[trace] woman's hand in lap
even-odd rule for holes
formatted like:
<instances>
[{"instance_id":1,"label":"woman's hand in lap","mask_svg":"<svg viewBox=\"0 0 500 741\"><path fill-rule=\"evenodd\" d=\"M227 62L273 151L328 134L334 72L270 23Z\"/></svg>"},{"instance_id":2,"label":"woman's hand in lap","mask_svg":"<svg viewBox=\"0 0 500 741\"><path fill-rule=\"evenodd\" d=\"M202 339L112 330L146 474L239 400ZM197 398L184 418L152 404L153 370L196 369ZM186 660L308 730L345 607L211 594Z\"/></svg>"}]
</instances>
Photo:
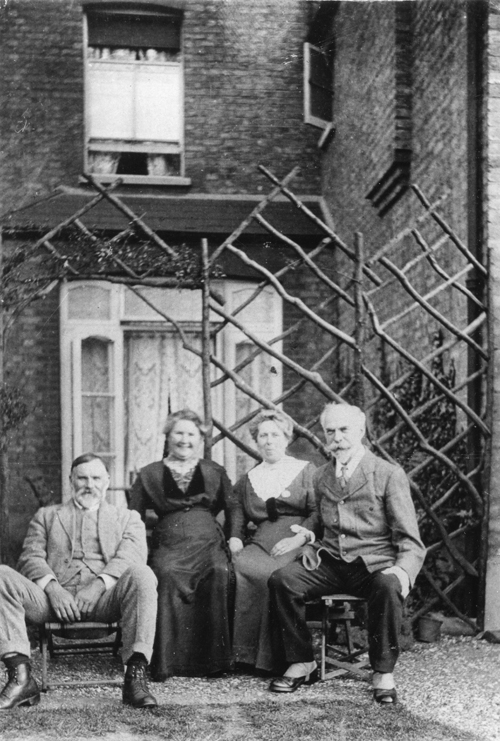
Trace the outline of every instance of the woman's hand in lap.
<instances>
[{"instance_id":1,"label":"woman's hand in lap","mask_svg":"<svg viewBox=\"0 0 500 741\"><path fill-rule=\"evenodd\" d=\"M284 538L276 543L272 550L270 555L273 557L277 557L289 552L304 545L306 541L306 537L303 533L299 533L291 537Z\"/></svg>"},{"instance_id":2,"label":"woman's hand in lap","mask_svg":"<svg viewBox=\"0 0 500 741\"><path fill-rule=\"evenodd\" d=\"M239 553L243 548L243 543L241 539L236 537L231 537L228 541L228 545L232 555L235 555Z\"/></svg>"}]
</instances>

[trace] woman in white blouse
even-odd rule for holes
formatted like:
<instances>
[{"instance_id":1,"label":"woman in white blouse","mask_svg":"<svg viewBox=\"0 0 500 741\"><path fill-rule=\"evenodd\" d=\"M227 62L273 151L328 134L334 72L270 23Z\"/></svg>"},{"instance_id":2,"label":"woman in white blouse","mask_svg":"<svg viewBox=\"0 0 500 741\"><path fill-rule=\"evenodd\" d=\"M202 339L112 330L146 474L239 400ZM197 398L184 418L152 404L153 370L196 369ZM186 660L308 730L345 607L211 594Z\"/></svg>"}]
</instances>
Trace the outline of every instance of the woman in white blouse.
<instances>
[{"instance_id":1,"label":"woman in white blouse","mask_svg":"<svg viewBox=\"0 0 500 741\"><path fill-rule=\"evenodd\" d=\"M283 412L272 410L261 410L250 424L250 431L263 460L237 482L231 507L229 547L232 553L236 577L236 589L233 643L233 654L235 662L252 666L257 670L273 672L279 669L274 659L270 634L268 580L272 572L297 558L302 547L314 538L315 502L312 481L314 464L287 455L286 450L293 432L293 421ZM244 547L245 528L250 521L257 527L249 543Z\"/></svg>"}]
</instances>

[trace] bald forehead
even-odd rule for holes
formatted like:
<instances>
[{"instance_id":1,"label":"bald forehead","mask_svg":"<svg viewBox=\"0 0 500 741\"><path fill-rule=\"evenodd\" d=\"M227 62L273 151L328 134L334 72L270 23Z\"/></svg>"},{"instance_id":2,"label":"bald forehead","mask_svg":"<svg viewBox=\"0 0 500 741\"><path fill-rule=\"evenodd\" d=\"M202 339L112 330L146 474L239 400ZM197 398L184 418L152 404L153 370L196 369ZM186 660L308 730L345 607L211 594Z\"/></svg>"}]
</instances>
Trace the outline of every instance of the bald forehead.
<instances>
[{"instance_id":1,"label":"bald forehead","mask_svg":"<svg viewBox=\"0 0 500 741\"><path fill-rule=\"evenodd\" d=\"M363 412L356 407L344 405L339 405L327 408L324 413L322 421L322 425L324 429L332 427L337 427L348 426L354 428L364 429L365 425L365 420Z\"/></svg>"},{"instance_id":2,"label":"bald forehead","mask_svg":"<svg viewBox=\"0 0 500 741\"><path fill-rule=\"evenodd\" d=\"M106 478L108 477L108 473L104 463L99 459L97 458L80 464L73 468L72 476L76 478L80 476L86 476Z\"/></svg>"}]
</instances>

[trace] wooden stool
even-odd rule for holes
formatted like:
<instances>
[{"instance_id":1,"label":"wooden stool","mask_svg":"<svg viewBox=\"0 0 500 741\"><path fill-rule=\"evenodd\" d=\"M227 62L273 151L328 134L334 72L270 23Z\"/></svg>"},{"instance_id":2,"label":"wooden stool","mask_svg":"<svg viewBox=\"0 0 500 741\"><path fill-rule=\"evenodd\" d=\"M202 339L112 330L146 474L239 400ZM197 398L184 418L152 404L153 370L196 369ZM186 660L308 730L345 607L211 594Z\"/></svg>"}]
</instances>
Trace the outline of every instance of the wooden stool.
<instances>
[{"instance_id":1,"label":"wooden stool","mask_svg":"<svg viewBox=\"0 0 500 741\"><path fill-rule=\"evenodd\" d=\"M367 653L367 648L356 649L352 640L351 624L355 617L355 613L352 606L356 604L363 604L366 600L347 594L338 594L334 595L326 595L320 598L322 605L321 652L320 677L322 681L349 673L369 682L370 676L366 669L370 666L368 660L357 658ZM331 621L339 622L343 624L345 628L347 645L345 649L328 643ZM326 664L337 668L326 672Z\"/></svg>"},{"instance_id":2,"label":"wooden stool","mask_svg":"<svg viewBox=\"0 0 500 741\"><path fill-rule=\"evenodd\" d=\"M116 656L121 645L121 631L118 623L84 622L67 623L59 622L46 622L39 627L40 644L42 657L42 692L57 686L83 686L122 685L122 679L104 679L88 681L84 680L48 682L48 655L52 658L61 655L103 653L111 653ZM57 643L53 641L54 636L77 642L78 643ZM105 641L101 638L115 634L113 638Z\"/></svg>"}]
</instances>

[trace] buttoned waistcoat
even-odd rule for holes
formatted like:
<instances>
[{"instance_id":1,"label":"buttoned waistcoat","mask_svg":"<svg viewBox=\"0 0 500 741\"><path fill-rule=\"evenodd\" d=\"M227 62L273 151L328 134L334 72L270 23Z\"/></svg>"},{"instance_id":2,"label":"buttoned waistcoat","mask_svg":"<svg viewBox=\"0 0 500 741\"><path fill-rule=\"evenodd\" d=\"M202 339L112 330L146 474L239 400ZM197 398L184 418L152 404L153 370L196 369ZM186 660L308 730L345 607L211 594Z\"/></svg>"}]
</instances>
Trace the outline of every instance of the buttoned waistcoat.
<instances>
[{"instance_id":1,"label":"buttoned waistcoat","mask_svg":"<svg viewBox=\"0 0 500 741\"><path fill-rule=\"evenodd\" d=\"M340 487L335 475L335 462L330 462L318 469L313 480L320 522L328 532L328 537L337 539L339 557L350 563L360 556L369 571L379 570L395 564L405 570L412 585L425 559L425 548L420 538L415 510L410 492L408 478L402 469L376 456L367 450L351 477L345 489ZM309 551L309 564L313 569L318 563L318 555L328 545L319 539Z\"/></svg>"}]
</instances>

